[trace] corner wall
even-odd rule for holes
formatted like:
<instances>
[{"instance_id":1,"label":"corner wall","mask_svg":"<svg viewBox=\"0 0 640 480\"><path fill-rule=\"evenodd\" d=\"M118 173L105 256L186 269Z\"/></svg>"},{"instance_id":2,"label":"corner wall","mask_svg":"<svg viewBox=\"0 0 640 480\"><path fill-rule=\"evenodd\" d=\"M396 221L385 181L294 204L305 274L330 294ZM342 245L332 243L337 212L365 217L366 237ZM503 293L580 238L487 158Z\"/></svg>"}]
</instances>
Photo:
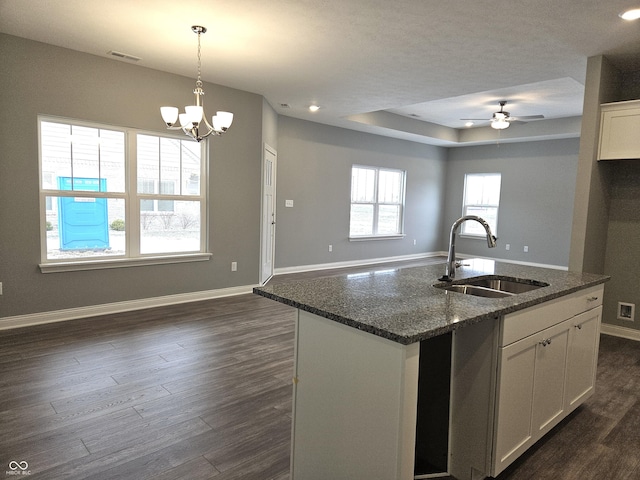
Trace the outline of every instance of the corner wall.
<instances>
[{"instance_id":1,"label":"corner wall","mask_svg":"<svg viewBox=\"0 0 640 480\"><path fill-rule=\"evenodd\" d=\"M296 267L412 255L417 255L440 250L440 234L442 226L443 189L446 165L446 150L442 148L333 127L281 116L278 125L278 166L277 197L276 268ZM353 164L398 168L407 170L405 222L406 238L387 240L349 241L351 170ZM285 200L293 200L293 208L285 207ZM330 244L333 252L327 251Z\"/></svg>"}]
</instances>

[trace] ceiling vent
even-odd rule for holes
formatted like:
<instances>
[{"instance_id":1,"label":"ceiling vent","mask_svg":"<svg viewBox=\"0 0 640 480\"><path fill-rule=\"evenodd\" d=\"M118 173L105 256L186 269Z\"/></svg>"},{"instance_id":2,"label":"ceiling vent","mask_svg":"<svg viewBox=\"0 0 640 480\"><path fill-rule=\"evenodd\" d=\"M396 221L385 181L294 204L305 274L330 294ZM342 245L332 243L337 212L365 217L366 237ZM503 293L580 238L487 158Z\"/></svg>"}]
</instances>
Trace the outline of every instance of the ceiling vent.
<instances>
[{"instance_id":1,"label":"ceiling vent","mask_svg":"<svg viewBox=\"0 0 640 480\"><path fill-rule=\"evenodd\" d=\"M115 57L121 59L136 62L140 61L141 59L142 58L138 57L124 53L115 51L108 51L107 54Z\"/></svg>"}]
</instances>

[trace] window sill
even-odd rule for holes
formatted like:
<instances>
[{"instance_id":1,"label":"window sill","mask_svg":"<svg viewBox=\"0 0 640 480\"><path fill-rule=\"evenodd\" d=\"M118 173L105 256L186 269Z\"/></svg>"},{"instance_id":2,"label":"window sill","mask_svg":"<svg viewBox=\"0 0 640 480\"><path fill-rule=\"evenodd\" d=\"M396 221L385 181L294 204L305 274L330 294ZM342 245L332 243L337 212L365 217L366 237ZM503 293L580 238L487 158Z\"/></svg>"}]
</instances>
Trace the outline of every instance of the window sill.
<instances>
[{"instance_id":1,"label":"window sill","mask_svg":"<svg viewBox=\"0 0 640 480\"><path fill-rule=\"evenodd\" d=\"M349 237L349 241L358 241L381 240L385 240L402 239L407 236L404 234L399 234L395 235L385 235L369 236L365 236Z\"/></svg>"},{"instance_id":2,"label":"window sill","mask_svg":"<svg viewBox=\"0 0 640 480\"><path fill-rule=\"evenodd\" d=\"M114 259L96 260L77 262L62 262L38 264L42 273L55 273L75 271L94 270L143 266L182 263L208 261L212 255L211 253L196 253L181 255L132 258L124 258Z\"/></svg>"}]
</instances>

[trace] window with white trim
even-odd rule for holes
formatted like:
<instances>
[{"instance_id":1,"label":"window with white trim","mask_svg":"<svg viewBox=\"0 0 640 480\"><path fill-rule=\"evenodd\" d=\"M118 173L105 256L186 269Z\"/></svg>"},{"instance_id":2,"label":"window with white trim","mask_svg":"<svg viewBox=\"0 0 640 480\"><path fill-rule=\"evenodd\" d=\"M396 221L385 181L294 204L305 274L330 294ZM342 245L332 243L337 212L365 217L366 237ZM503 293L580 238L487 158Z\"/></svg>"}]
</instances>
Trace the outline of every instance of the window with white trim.
<instances>
[{"instance_id":1,"label":"window with white trim","mask_svg":"<svg viewBox=\"0 0 640 480\"><path fill-rule=\"evenodd\" d=\"M501 174L498 173L484 174L466 174L463 203L463 216L470 215L478 216L484 219L490 226L493 234L497 236L497 224L501 185ZM486 233L482 225L476 222L463 222L462 227L461 234L472 236L486 237Z\"/></svg>"},{"instance_id":2,"label":"window with white trim","mask_svg":"<svg viewBox=\"0 0 640 480\"><path fill-rule=\"evenodd\" d=\"M77 262L111 259L137 259L152 256L172 256L205 252L206 212L205 155L204 145L191 140L171 136L150 134L135 130L55 118L39 117L40 177L40 198L42 225L42 263Z\"/></svg>"},{"instance_id":3,"label":"window with white trim","mask_svg":"<svg viewBox=\"0 0 640 480\"><path fill-rule=\"evenodd\" d=\"M352 165L351 181L350 238L386 237L403 235L403 223L404 197L406 172L402 170Z\"/></svg>"}]
</instances>

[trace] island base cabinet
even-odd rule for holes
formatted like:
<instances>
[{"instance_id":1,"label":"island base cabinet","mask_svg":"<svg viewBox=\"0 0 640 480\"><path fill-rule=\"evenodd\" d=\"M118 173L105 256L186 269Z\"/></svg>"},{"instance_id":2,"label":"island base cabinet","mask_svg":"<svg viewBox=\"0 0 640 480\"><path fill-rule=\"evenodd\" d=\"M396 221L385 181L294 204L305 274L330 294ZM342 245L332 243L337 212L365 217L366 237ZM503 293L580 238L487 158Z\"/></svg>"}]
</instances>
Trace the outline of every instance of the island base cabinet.
<instances>
[{"instance_id":1,"label":"island base cabinet","mask_svg":"<svg viewBox=\"0 0 640 480\"><path fill-rule=\"evenodd\" d=\"M603 287L599 286L506 316L503 320L501 337L499 341L495 412L495 421L493 433L493 449L490 476L496 476L570 413L594 393L602 307ZM525 337L514 341L514 335L516 331L527 332ZM539 324L547 327L537 331Z\"/></svg>"},{"instance_id":2,"label":"island base cabinet","mask_svg":"<svg viewBox=\"0 0 640 480\"><path fill-rule=\"evenodd\" d=\"M496 410L496 429L494 455L493 476L497 475L554 426L564 417L564 389L570 326L570 322L566 321L537 334L500 349L499 368L497 389L498 395Z\"/></svg>"},{"instance_id":3,"label":"island base cabinet","mask_svg":"<svg viewBox=\"0 0 640 480\"><path fill-rule=\"evenodd\" d=\"M291 480L412 480L414 476L414 457L416 434L417 400L420 344L403 345L300 310L296 324L291 470Z\"/></svg>"}]
</instances>

